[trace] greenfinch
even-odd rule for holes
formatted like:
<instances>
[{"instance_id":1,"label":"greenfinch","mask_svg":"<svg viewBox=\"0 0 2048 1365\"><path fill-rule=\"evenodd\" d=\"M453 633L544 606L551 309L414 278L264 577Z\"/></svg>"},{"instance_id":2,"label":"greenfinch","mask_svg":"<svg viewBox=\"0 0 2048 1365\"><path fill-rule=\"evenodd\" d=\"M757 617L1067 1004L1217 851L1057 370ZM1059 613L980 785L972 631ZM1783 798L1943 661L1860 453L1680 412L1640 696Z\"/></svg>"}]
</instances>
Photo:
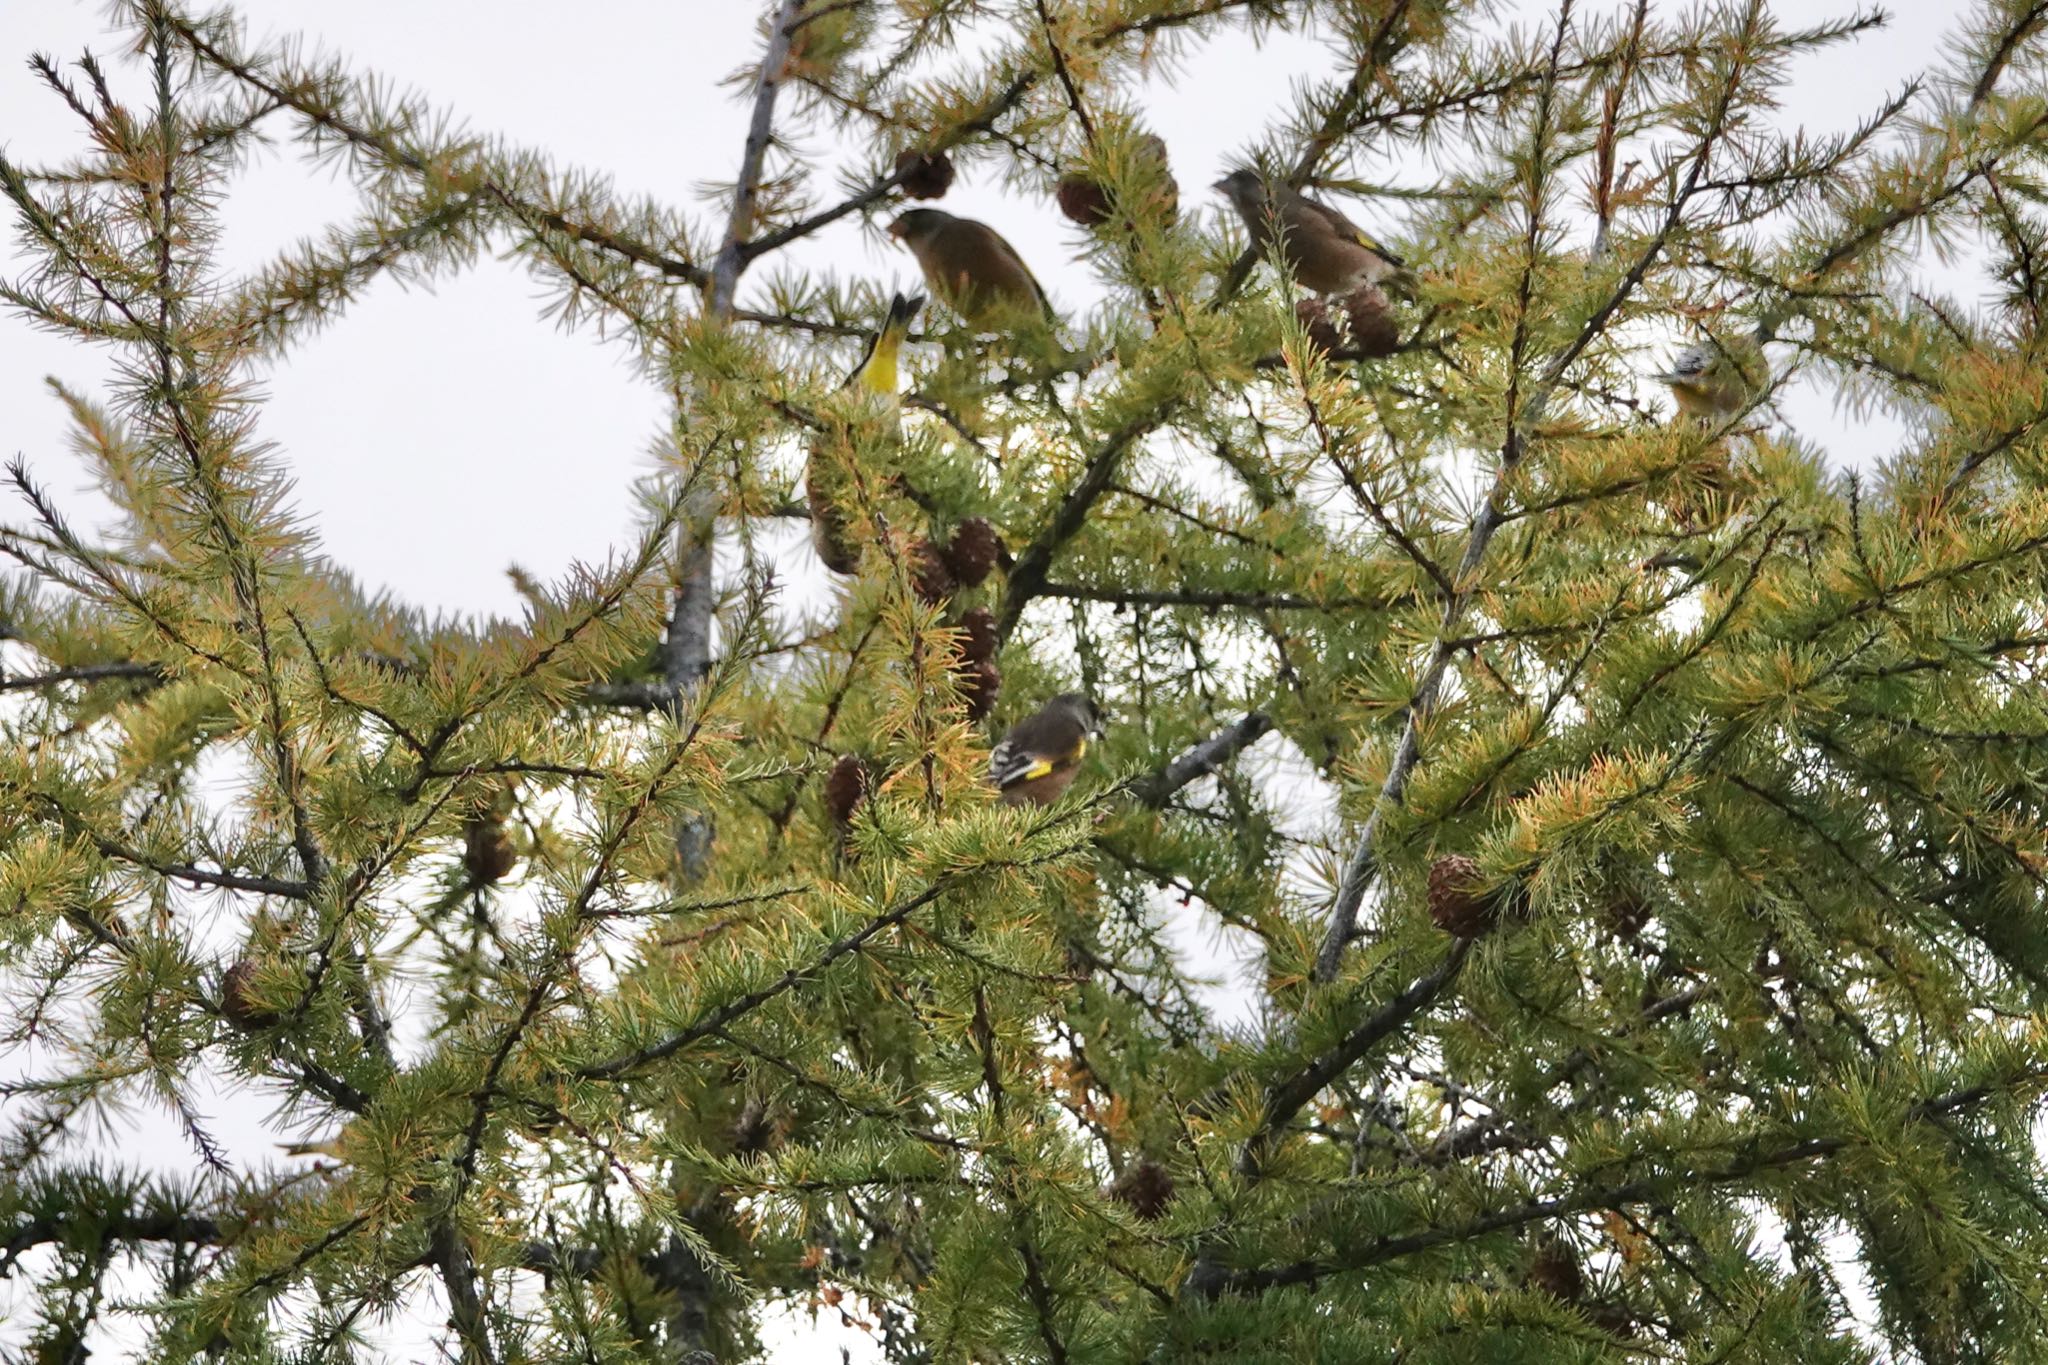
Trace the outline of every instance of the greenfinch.
<instances>
[{"instance_id":1,"label":"greenfinch","mask_svg":"<svg viewBox=\"0 0 2048 1365\"><path fill-rule=\"evenodd\" d=\"M345 1162L350 1160L342 1133L324 1139L277 1144L278 1148L288 1156L322 1156Z\"/></svg>"},{"instance_id":2,"label":"greenfinch","mask_svg":"<svg viewBox=\"0 0 2048 1365\"><path fill-rule=\"evenodd\" d=\"M857 570L860 549L843 508L845 477L836 462L826 457L823 448L829 442L846 443L851 424L872 416L894 429L898 414L901 348L911 324L926 301L923 295L909 296L894 294L887 314L860 361L840 384L837 393L853 400L864 412L840 412L828 416L825 432L820 432L808 450L805 471L805 488L813 546L828 570L847 575Z\"/></svg>"},{"instance_id":3,"label":"greenfinch","mask_svg":"<svg viewBox=\"0 0 2048 1365\"><path fill-rule=\"evenodd\" d=\"M1296 281L1317 294L1344 294L1365 285L1400 284L1406 270L1403 261L1339 211L1286 186L1269 183L1258 171L1247 168L1232 172L1212 186L1229 200L1244 222L1254 251L1264 254L1270 248L1274 227L1279 228L1281 251Z\"/></svg>"},{"instance_id":4,"label":"greenfinch","mask_svg":"<svg viewBox=\"0 0 2048 1365\"><path fill-rule=\"evenodd\" d=\"M980 332L1006 332L1057 319L1044 290L1013 247L999 234L985 224L929 207L902 212L890 225L887 232L913 252L933 293Z\"/></svg>"},{"instance_id":5,"label":"greenfinch","mask_svg":"<svg viewBox=\"0 0 2048 1365\"><path fill-rule=\"evenodd\" d=\"M1764 376L1762 356L1754 344L1745 340L1728 346L1712 339L1683 347L1674 357L1668 370L1651 376L1669 386L1684 417L1716 424L1730 419L1746 408Z\"/></svg>"},{"instance_id":6,"label":"greenfinch","mask_svg":"<svg viewBox=\"0 0 2048 1365\"><path fill-rule=\"evenodd\" d=\"M1006 805L1049 805L1063 795L1073 783L1099 722L1094 707L1083 693L1061 693L1050 700L1044 707L1009 730L991 753L989 779Z\"/></svg>"}]
</instances>

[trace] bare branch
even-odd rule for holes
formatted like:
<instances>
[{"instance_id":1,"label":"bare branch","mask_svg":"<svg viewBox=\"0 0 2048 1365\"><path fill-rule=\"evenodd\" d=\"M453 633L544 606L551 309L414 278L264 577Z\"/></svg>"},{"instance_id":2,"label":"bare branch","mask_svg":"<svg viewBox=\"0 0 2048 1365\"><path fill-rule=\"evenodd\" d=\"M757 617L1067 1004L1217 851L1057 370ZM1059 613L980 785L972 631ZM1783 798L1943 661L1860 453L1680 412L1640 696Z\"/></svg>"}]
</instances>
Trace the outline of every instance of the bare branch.
<instances>
[{"instance_id":1,"label":"bare branch","mask_svg":"<svg viewBox=\"0 0 2048 1365\"><path fill-rule=\"evenodd\" d=\"M1184 752L1159 771L1132 784L1130 791L1144 805L1158 808L1185 787L1220 768L1272 729L1272 720L1262 713L1252 712L1215 735Z\"/></svg>"}]
</instances>

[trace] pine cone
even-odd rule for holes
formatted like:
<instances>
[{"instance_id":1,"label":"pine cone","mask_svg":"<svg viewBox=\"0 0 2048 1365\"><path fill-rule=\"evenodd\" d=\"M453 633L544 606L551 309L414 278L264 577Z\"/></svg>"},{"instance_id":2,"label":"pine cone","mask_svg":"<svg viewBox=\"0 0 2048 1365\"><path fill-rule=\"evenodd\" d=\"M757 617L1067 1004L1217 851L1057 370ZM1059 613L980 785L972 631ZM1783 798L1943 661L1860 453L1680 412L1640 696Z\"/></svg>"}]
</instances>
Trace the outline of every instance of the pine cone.
<instances>
[{"instance_id":1,"label":"pine cone","mask_svg":"<svg viewBox=\"0 0 2048 1365\"><path fill-rule=\"evenodd\" d=\"M1170 171L1167 146L1163 139L1155 134L1147 134L1144 143L1146 150L1157 163L1159 176L1159 183L1154 191L1162 205L1162 213L1165 221L1169 226L1177 221L1178 203L1178 185Z\"/></svg>"},{"instance_id":2,"label":"pine cone","mask_svg":"<svg viewBox=\"0 0 2048 1365\"><path fill-rule=\"evenodd\" d=\"M480 887L494 885L510 872L516 861L516 854L502 818L493 811L470 817L464 828L465 841L464 866L472 886Z\"/></svg>"},{"instance_id":3,"label":"pine cone","mask_svg":"<svg viewBox=\"0 0 2048 1365\"><path fill-rule=\"evenodd\" d=\"M1107 1197L1128 1207L1139 1219L1149 1222L1162 1217L1174 1199L1176 1191L1175 1183L1165 1167L1147 1158L1128 1166L1107 1189Z\"/></svg>"},{"instance_id":4,"label":"pine cone","mask_svg":"<svg viewBox=\"0 0 2048 1365\"><path fill-rule=\"evenodd\" d=\"M894 170L904 176L899 185L907 197L920 200L932 200L944 197L953 181L956 171L945 152L927 154L913 149L900 153L895 159Z\"/></svg>"},{"instance_id":5,"label":"pine cone","mask_svg":"<svg viewBox=\"0 0 2048 1365\"><path fill-rule=\"evenodd\" d=\"M1530 1285L1565 1303L1576 1303L1584 1296L1586 1284L1576 1251L1568 1241L1553 1235L1545 1235L1538 1242L1527 1272L1527 1280Z\"/></svg>"},{"instance_id":6,"label":"pine cone","mask_svg":"<svg viewBox=\"0 0 2048 1365\"><path fill-rule=\"evenodd\" d=\"M279 1022L280 1015L257 1004L252 997L258 968L256 963L249 959L241 959L234 963L224 975L221 984L221 1012L233 1026L246 1032L269 1027Z\"/></svg>"},{"instance_id":7,"label":"pine cone","mask_svg":"<svg viewBox=\"0 0 2048 1365\"><path fill-rule=\"evenodd\" d=\"M1061 178L1056 188L1056 198L1061 212L1070 220L1084 227L1096 227L1110 218L1110 197L1106 188L1078 173L1069 173Z\"/></svg>"},{"instance_id":8,"label":"pine cone","mask_svg":"<svg viewBox=\"0 0 2048 1365\"><path fill-rule=\"evenodd\" d=\"M909 550L909 565L914 589L919 599L929 605L936 605L950 598L957 586L943 551L929 540L919 540Z\"/></svg>"},{"instance_id":9,"label":"pine cone","mask_svg":"<svg viewBox=\"0 0 2048 1365\"><path fill-rule=\"evenodd\" d=\"M984 517L967 517L957 524L944 553L945 562L960 585L972 588L980 585L1007 556L1006 546L999 532Z\"/></svg>"},{"instance_id":10,"label":"pine cone","mask_svg":"<svg viewBox=\"0 0 2048 1365\"><path fill-rule=\"evenodd\" d=\"M841 756L828 773L823 788L825 806L835 823L843 829L851 824L852 817L869 791L871 777L868 762L861 754L849 753Z\"/></svg>"},{"instance_id":11,"label":"pine cone","mask_svg":"<svg viewBox=\"0 0 2048 1365\"><path fill-rule=\"evenodd\" d=\"M1056 197L1062 214L1083 227L1096 228L1108 222L1114 217L1109 188L1077 170L1066 173L1057 184ZM1149 168L1156 177L1156 185L1147 186L1146 195L1160 204L1165 221L1170 225L1177 219L1178 187L1169 169L1167 145L1156 134L1144 134L1136 146L1136 160L1152 163Z\"/></svg>"},{"instance_id":12,"label":"pine cone","mask_svg":"<svg viewBox=\"0 0 2048 1365\"><path fill-rule=\"evenodd\" d=\"M1354 291L1343 300L1351 337L1351 357L1364 359L1381 358L1394 354L1399 346L1399 333L1393 315L1393 305L1380 288L1374 285L1364 285Z\"/></svg>"},{"instance_id":13,"label":"pine cone","mask_svg":"<svg viewBox=\"0 0 2048 1365\"><path fill-rule=\"evenodd\" d=\"M1320 299L1309 298L1298 301L1295 308L1298 324L1304 329L1308 341L1332 357L1342 357L1347 351L1347 340L1327 304Z\"/></svg>"},{"instance_id":14,"label":"pine cone","mask_svg":"<svg viewBox=\"0 0 2048 1365\"><path fill-rule=\"evenodd\" d=\"M1482 894L1480 888L1481 875L1478 862L1466 855L1454 854L1436 858L1429 871L1427 902L1430 918L1443 931L1459 938L1477 938L1493 927L1499 916L1499 898Z\"/></svg>"},{"instance_id":15,"label":"pine cone","mask_svg":"<svg viewBox=\"0 0 2048 1365\"><path fill-rule=\"evenodd\" d=\"M962 614L957 624L961 635L960 652L962 661L970 665L993 662L999 647L994 614L986 607L976 607Z\"/></svg>"},{"instance_id":16,"label":"pine cone","mask_svg":"<svg viewBox=\"0 0 2048 1365\"><path fill-rule=\"evenodd\" d=\"M971 721L980 721L993 709L1001 688L1001 672L992 659L972 664L960 670L960 689L965 705L967 718Z\"/></svg>"}]
</instances>

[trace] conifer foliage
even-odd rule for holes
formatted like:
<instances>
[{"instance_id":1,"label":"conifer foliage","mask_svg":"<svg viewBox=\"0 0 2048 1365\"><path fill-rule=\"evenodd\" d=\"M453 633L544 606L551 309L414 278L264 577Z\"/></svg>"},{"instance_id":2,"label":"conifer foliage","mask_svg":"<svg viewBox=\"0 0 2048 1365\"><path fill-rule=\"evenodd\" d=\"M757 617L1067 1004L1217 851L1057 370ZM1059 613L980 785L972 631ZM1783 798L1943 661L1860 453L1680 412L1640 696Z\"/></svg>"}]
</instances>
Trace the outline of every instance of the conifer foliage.
<instances>
[{"instance_id":1,"label":"conifer foliage","mask_svg":"<svg viewBox=\"0 0 2048 1365\"><path fill-rule=\"evenodd\" d=\"M0 763L0 965L7 981L0 1266L36 1359L346 1360L395 1307L461 1360L747 1360L776 1310L855 1323L891 1361L2011 1361L2048 1341L2048 1194L2033 1136L2048 1075L2048 593L2048 240L2043 5L1979 0L1925 74L1839 136L1786 127L1775 102L1818 50L1858 42L1874 14L1795 25L1762 0L1553 7L1522 27L1452 0L776 0L743 75L750 130L715 201L640 202L333 60L252 45L232 14L121 0L133 62L36 65L81 145L64 166L0 165L28 262L3 288L13 314L119 358L110 393L56 393L123 522L100 540L15 466ZM674 406L640 519L605 565L528 586L524 619L471 630L362 593L328 560L262 432L263 370L382 277L436 278L502 249L529 265L562 320L627 346ZM838 384L890 306L885 282L802 275L782 259L824 229L943 199L962 179L1005 182L1067 228L1107 293L1093 310L976 333L936 295L904 349L901 414ZM1372 226L1403 272L1314 302L1188 174L1138 94L1184 53L1298 27L1328 40L1289 108L1244 109L1246 163ZM211 260L222 199L257 137L291 142L356 188L356 215L245 278ZM1001 805L984 780L993 742L1055 693L1080 690L1104 720L1079 782L1056 803ZM1895 418L1904 442L1832 467L1779 418L1793 383ZM319 1160L230 1161L194 1094L206 1083L321 1141ZM140 1174L99 1123L122 1104L176 1114L191 1149L182 1175ZM1183 950L1217 932L1256 950L1255 1026L1230 1025ZM818 601L786 587L817 512L852 558ZM1720 386L1679 410L1651 378L1687 343ZM1926 268L1939 250L1982 276L1952 298ZM837 139L863 151L814 167L787 150Z\"/></svg>"}]
</instances>

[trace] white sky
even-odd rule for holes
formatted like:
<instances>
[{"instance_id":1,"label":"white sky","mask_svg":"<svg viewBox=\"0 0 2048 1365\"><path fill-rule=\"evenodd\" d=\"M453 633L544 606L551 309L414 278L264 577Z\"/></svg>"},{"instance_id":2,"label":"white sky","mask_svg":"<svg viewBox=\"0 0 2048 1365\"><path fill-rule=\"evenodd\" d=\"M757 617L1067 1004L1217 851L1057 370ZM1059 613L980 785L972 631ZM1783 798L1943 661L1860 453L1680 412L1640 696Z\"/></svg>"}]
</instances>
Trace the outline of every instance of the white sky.
<instances>
[{"instance_id":1,"label":"white sky","mask_svg":"<svg viewBox=\"0 0 2048 1365\"><path fill-rule=\"evenodd\" d=\"M488 261L427 293L380 283L343 320L303 342L268 379L261 429L294 475L299 509L333 558L363 582L433 611L513 615L519 608L504 571L512 562L549 577L576 560L602 560L634 523L629 485L650 467L644 451L665 420L661 398L633 375L622 351L542 320L540 289L518 265ZM565 24L561 7L515 0L243 0L254 39L296 32L487 130L613 177L621 189L697 206L696 186L734 174L746 110L720 81L756 51L757 5L740 0L595 0ZM1319 44L1292 38L1255 50L1242 41L1207 50L1183 66L1176 89L1157 84L1143 96L1148 122L1166 138L1187 209L1214 210L1207 186L1286 104L1290 81L1328 68ZM84 522L103 509L65 444L61 409L41 385L47 373L93 393L107 373L104 359L0 314L0 458L19 454ZM31 50L71 59L87 46L110 53L99 0L0 0L0 146L17 162L54 162L79 146L78 124L25 68ZM1784 111L1785 119L1823 132L1845 127L1937 54L1950 4L1902 4L1890 30L1809 62ZM347 186L271 155L246 176L227 208L223 264L239 272L350 210ZM1104 293L1075 252L1076 233L1049 202L1026 202L994 190L988 168L965 170L943 207L995 223L1016 245L1069 317L1096 304ZM911 260L853 219L838 223L805 252L806 265L908 284L917 278ZM263 1113L223 1100L209 1116L235 1155L261 1159L274 1137ZM190 1168L189 1153L166 1125L148 1117L134 1149L176 1171ZM1849 13L1850 0L1781 0L1776 10L1790 24ZM1833 448L1828 404L1816 397L1791 404L1792 419ZM1866 460L1885 453L1881 427L1839 447L1841 459ZM820 1359L814 1340L779 1351L779 1360ZM0 263L13 254L12 218L0 226ZM1357 205L1362 221L1385 224L1393 210ZM1506 9L1544 15L1552 6L1520 3Z\"/></svg>"}]
</instances>

